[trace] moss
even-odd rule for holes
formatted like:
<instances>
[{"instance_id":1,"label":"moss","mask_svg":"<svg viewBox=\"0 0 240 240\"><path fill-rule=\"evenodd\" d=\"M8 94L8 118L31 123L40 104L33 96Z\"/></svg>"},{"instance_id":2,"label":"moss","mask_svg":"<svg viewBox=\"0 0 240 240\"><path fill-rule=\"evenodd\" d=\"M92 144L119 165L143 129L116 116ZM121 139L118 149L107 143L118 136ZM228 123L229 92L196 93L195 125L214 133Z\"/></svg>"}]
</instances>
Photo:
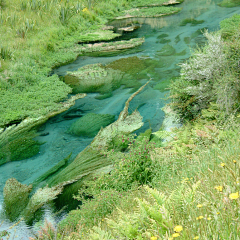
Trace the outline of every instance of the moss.
<instances>
[{"instance_id":1,"label":"moss","mask_svg":"<svg viewBox=\"0 0 240 240\"><path fill-rule=\"evenodd\" d=\"M37 154L39 151L41 143L32 139L36 136L34 135L33 131L22 136L15 137L14 139L9 139L9 140L6 144L1 146L1 143L0 146L0 165L1 165L9 161L23 160L24 159L29 158Z\"/></svg>"},{"instance_id":2,"label":"moss","mask_svg":"<svg viewBox=\"0 0 240 240\"><path fill-rule=\"evenodd\" d=\"M188 19L184 19L180 24L180 26L186 26L187 24L191 24L191 26L193 26L204 23L204 20L197 20L193 18L186 18Z\"/></svg>"},{"instance_id":3,"label":"moss","mask_svg":"<svg viewBox=\"0 0 240 240\"><path fill-rule=\"evenodd\" d=\"M236 7L240 5L240 0L223 0L222 2L218 4L220 7L226 7L230 8L231 7Z\"/></svg>"},{"instance_id":4,"label":"moss","mask_svg":"<svg viewBox=\"0 0 240 240\"><path fill-rule=\"evenodd\" d=\"M175 48L171 45L167 44L165 45L164 45L160 51L157 51L157 55L164 56L170 56L175 54L176 52Z\"/></svg>"},{"instance_id":5,"label":"moss","mask_svg":"<svg viewBox=\"0 0 240 240\"><path fill-rule=\"evenodd\" d=\"M115 117L114 115L106 114L99 114L93 113L89 113L80 118L71 125L68 131L68 133L72 134L73 135L89 137L94 137L102 127L105 127L114 121Z\"/></svg>"},{"instance_id":6,"label":"moss","mask_svg":"<svg viewBox=\"0 0 240 240\"><path fill-rule=\"evenodd\" d=\"M4 210L7 217L12 221L16 220L19 216L22 211L27 205L29 200L28 197L32 189L32 185L28 186L19 182L14 178L12 178L7 180L4 189L3 193L4 197Z\"/></svg>"}]
</instances>

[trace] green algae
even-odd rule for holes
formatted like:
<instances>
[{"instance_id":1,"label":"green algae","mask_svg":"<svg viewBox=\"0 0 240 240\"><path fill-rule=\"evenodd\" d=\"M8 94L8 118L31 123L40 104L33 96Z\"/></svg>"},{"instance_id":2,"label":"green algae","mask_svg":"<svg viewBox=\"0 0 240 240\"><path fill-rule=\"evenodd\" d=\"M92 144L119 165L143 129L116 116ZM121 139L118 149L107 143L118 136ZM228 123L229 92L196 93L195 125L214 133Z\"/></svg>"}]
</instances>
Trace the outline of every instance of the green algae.
<instances>
[{"instance_id":1,"label":"green algae","mask_svg":"<svg viewBox=\"0 0 240 240\"><path fill-rule=\"evenodd\" d=\"M180 26L186 26L187 24L191 24L191 26L195 26L201 24L205 22L204 20L197 20L193 18L186 18L188 19L184 19L180 24Z\"/></svg>"},{"instance_id":2,"label":"green algae","mask_svg":"<svg viewBox=\"0 0 240 240\"><path fill-rule=\"evenodd\" d=\"M157 39L163 39L169 36L169 34L164 33L159 35L158 34Z\"/></svg>"},{"instance_id":3,"label":"green algae","mask_svg":"<svg viewBox=\"0 0 240 240\"><path fill-rule=\"evenodd\" d=\"M110 68L124 72L129 75L134 76L134 78L131 78L131 81L125 81L124 83L125 87L134 87L135 89L141 86L141 84L138 80L149 78L148 74L151 74L155 68L156 67L158 66L158 61L147 57L145 58L141 58L134 56L135 57L122 58L112 62L106 65L106 68Z\"/></svg>"},{"instance_id":4,"label":"green algae","mask_svg":"<svg viewBox=\"0 0 240 240\"><path fill-rule=\"evenodd\" d=\"M199 29L193 33L192 32L191 37L192 39L198 37L199 35L203 35L203 34L206 30L206 28L203 28Z\"/></svg>"},{"instance_id":5,"label":"green algae","mask_svg":"<svg viewBox=\"0 0 240 240\"><path fill-rule=\"evenodd\" d=\"M156 41L156 43L167 44L165 43L170 43L172 41L169 39L164 38L158 41Z\"/></svg>"},{"instance_id":6,"label":"green algae","mask_svg":"<svg viewBox=\"0 0 240 240\"><path fill-rule=\"evenodd\" d=\"M175 41L174 41L176 45L179 41L180 43L181 38L180 40L180 35L182 34L180 34L175 37Z\"/></svg>"},{"instance_id":7,"label":"green algae","mask_svg":"<svg viewBox=\"0 0 240 240\"><path fill-rule=\"evenodd\" d=\"M115 120L115 116L113 115L107 114L103 114L89 113L80 118L71 125L68 131L68 133L73 134L71 135L90 137L94 137L102 127L105 127L111 123Z\"/></svg>"},{"instance_id":8,"label":"green algae","mask_svg":"<svg viewBox=\"0 0 240 240\"><path fill-rule=\"evenodd\" d=\"M180 52L175 54L175 56L183 56L187 54L187 52L185 48L184 50L183 50Z\"/></svg>"},{"instance_id":9,"label":"green algae","mask_svg":"<svg viewBox=\"0 0 240 240\"><path fill-rule=\"evenodd\" d=\"M191 40L191 38L189 37L184 37L184 41L186 44L190 44Z\"/></svg>"},{"instance_id":10,"label":"green algae","mask_svg":"<svg viewBox=\"0 0 240 240\"><path fill-rule=\"evenodd\" d=\"M160 51L157 51L157 55L160 56L170 56L175 54L176 52L175 48L171 45L167 44L165 45L164 45Z\"/></svg>"}]
</instances>

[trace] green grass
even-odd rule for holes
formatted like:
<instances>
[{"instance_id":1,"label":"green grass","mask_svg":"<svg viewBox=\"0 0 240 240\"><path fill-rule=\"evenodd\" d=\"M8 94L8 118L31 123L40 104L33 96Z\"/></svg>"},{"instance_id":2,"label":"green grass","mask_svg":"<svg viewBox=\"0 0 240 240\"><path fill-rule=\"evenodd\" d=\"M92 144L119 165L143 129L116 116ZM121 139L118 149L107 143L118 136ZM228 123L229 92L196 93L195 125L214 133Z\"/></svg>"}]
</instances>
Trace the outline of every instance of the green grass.
<instances>
[{"instance_id":1,"label":"green grass","mask_svg":"<svg viewBox=\"0 0 240 240\"><path fill-rule=\"evenodd\" d=\"M164 7L154 7L150 8L134 9L130 11L129 12L130 15L136 17L156 17L166 15L168 15L179 12L181 10L180 8L170 7L166 7L162 6Z\"/></svg>"}]
</instances>

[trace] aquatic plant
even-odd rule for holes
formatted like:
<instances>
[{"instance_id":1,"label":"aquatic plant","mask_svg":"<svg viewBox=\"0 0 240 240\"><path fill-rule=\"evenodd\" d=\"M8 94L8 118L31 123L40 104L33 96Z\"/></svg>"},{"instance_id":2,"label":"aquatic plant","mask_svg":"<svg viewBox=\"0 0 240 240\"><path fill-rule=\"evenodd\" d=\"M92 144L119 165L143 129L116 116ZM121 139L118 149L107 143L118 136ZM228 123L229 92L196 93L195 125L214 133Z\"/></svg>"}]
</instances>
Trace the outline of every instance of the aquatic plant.
<instances>
[{"instance_id":1,"label":"aquatic plant","mask_svg":"<svg viewBox=\"0 0 240 240\"><path fill-rule=\"evenodd\" d=\"M10 161L15 161L24 159L29 158L39 153L39 151L41 143L32 139L36 136L34 132L29 132L21 136L17 136L11 139L11 136L8 140L7 143L1 143L0 146L0 165Z\"/></svg>"},{"instance_id":2,"label":"aquatic plant","mask_svg":"<svg viewBox=\"0 0 240 240\"><path fill-rule=\"evenodd\" d=\"M11 178L6 181L3 192L4 198L4 208L6 216L12 221L15 221L19 216L23 210L27 205L29 200L29 195L32 189L31 185L28 186L19 182L14 178Z\"/></svg>"},{"instance_id":3,"label":"aquatic plant","mask_svg":"<svg viewBox=\"0 0 240 240\"><path fill-rule=\"evenodd\" d=\"M115 117L114 115L106 114L99 114L93 113L89 113L80 118L72 124L67 132L74 135L81 136L89 137L93 137L97 134L100 129L105 127L114 121Z\"/></svg>"},{"instance_id":4,"label":"aquatic plant","mask_svg":"<svg viewBox=\"0 0 240 240\"><path fill-rule=\"evenodd\" d=\"M160 49L162 50L157 51L157 55L164 56L170 56L175 54L176 52L175 48L171 45L167 44L165 45Z\"/></svg>"},{"instance_id":5,"label":"aquatic plant","mask_svg":"<svg viewBox=\"0 0 240 240\"><path fill-rule=\"evenodd\" d=\"M197 20L193 18L186 18L188 19L184 19L180 24L180 26L184 26L188 24L191 24L191 26L195 26L196 25L201 24L205 21L203 20Z\"/></svg>"}]
</instances>

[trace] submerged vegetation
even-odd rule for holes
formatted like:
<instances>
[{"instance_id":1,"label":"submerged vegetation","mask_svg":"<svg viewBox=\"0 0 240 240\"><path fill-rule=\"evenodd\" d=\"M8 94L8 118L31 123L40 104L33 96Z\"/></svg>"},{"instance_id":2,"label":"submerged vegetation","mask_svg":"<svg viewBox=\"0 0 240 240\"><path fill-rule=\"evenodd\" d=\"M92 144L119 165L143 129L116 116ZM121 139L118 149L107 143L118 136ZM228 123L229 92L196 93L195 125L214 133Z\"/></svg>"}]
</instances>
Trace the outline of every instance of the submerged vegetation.
<instances>
[{"instance_id":1,"label":"submerged vegetation","mask_svg":"<svg viewBox=\"0 0 240 240\"><path fill-rule=\"evenodd\" d=\"M53 236L66 239L149 239L153 240L162 239L238 239L239 233L239 226L238 222L239 214L240 147L239 134L239 82L239 33L240 19L238 14L221 22L221 31L214 33L204 32L209 42L201 49L196 49L191 58L181 66L181 75L171 85L172 100L170 106L178 115L184 124L181 128L168 132L161 130L154 133L149 130L137 137L133 135L123 135L119 137L118 144L126 145L120 150L107 149L104 153L114 166L110 174L94 175L82 184L81 190L73 197L82 202L80 209L71 211L66 219L61 222L56 230L47 228L40 233L49 239Z\"/></svg>"}]
</instances>

